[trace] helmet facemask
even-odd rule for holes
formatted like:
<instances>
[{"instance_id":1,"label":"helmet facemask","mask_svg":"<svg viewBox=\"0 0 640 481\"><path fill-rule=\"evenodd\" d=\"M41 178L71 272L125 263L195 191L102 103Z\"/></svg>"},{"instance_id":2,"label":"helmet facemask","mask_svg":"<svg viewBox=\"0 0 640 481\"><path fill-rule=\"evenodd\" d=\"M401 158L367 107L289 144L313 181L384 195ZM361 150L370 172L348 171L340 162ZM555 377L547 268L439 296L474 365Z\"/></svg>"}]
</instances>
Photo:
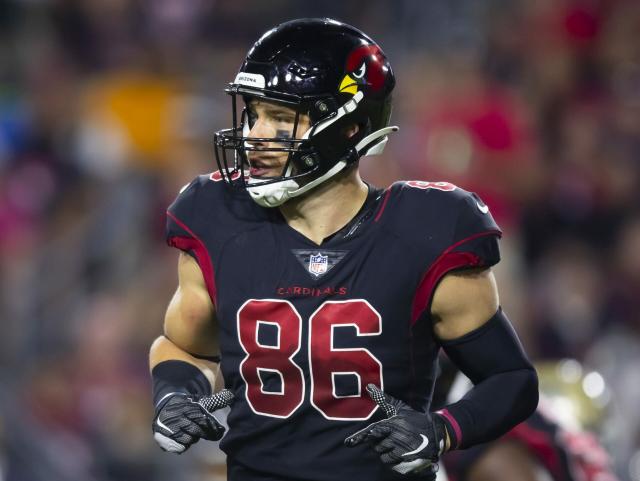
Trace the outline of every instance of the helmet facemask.
<instances>
[{"instance_id":1,"label":"helmet facemask","mask_svg":"<svg viewBox=\"0 0 640 481\"><path fill-rule=\"evenodd\" d=\"M272 137L250 137L249 134L252 126L247 105L251 98L261 99L265 97L252 92L241 91L237 88L232 87L227 90L232 100L232 114L233 128L217 131L214 136L214 143L217 164L223 179L233 185L244 187L267 185L288 180L298 180L312 175L320 167L309 162L305 164L301 158L304 150L305 139L300 137L300 114L305 111L299 102L278 100L276 102L295 111L295 117L291 131ZM250 164L250 152L278 153L287 152L287 158L282 168L282 172L278 176L259 178L251 178L249 174ZM238 96L244 98L239 103ZM244 107L237 104L244 103Z\"/></svg>"},{"instance_id":2,"label":"helmet facemask","mask_svg":"<svg viewBox=\"0 0 640 481\"><path fill-rule=\"evenodd\" d=\"M232 117L234 127L216 132L214 140L217 163L223 179L230 184L246 188L256 201L266 207L274 207L313 188L353 164L363 155L374 155L382 151L388 134L398 127L387 127L372 133L365 123L358 122L361 112L356 112L364 94L358 93L337 109L333 99L291 100L274 99L262 93L251 92L233 85L226 91L232 96ZM237 97L240 93L246 100L252 97L268 99L294 109L295 115L291 135L261 138L249 136L250 121L246 107L239 113ZM250 163L247 152L287 152L287 158L279 176L255 178L249 175ZM361 129L352 137L342 136L341 142L335 140L341 137L335 133L355 124ZM300 113L308 113L312 123L309 129L300 135Z\"/></svg>"}]
</instances>

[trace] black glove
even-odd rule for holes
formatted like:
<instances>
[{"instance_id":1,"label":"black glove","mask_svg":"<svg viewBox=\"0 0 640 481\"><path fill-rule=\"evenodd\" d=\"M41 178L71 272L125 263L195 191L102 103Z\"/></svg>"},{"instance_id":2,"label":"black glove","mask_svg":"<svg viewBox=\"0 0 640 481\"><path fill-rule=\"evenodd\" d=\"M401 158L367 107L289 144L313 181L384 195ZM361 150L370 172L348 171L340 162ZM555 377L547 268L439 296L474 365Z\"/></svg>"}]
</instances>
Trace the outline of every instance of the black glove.
<instances>
[{"instance_id":1,"label":"black glove","mask_svg":"<svg viewBox=\"0 0 640 481\"><path fill-rule=\"evenodd\" d=\"M402 401L394 398L380 390L376 385L368 384L367 390L372 399L384 410L387 419L373 423L345 439L346 446L351 447L358 445L363 442L369 443L380 456L381 461L400 474L414 474L422 472L430 475L436 472L438 468L437 461L445 449L446 437L446 428L443 420L438 414L418 412Z\"/></svg>"},{"instance_id":2,"label":"black glove","mask_svg":"<svg viewBox=\"0 0 640 481\"><path fill-rule=\"evenodd\" d=\"M152 428L154 433L154 438L163 450L174 453L181 454L201 438L217 442L223 436L225 429L211 413L227 406L233 402L234 396L231 391L226 389L209 396L194 396L181 393L168 394L157 406Z\"/></svg>"}]
</instances>

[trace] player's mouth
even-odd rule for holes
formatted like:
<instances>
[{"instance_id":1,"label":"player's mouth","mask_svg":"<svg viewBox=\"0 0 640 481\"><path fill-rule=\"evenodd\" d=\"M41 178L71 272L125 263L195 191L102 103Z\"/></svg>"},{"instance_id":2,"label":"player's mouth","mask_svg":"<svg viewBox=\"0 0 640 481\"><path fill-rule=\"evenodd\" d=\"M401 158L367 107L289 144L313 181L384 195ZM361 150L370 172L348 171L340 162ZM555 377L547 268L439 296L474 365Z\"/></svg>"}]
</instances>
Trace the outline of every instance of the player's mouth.
<instances>
[{"instance_id":1,"label":"player's mouth","mask_svg":"<svg viewBox=\"0 0 640 481\"><path fill-rule=\"evenodd\" d=\"M266 158L263 157L259 158L250 159L250 166L249 173L251 177L274 177L281 174L280 173L281 166L277 163L275 158Z\"/></svg>"}]
</instances>

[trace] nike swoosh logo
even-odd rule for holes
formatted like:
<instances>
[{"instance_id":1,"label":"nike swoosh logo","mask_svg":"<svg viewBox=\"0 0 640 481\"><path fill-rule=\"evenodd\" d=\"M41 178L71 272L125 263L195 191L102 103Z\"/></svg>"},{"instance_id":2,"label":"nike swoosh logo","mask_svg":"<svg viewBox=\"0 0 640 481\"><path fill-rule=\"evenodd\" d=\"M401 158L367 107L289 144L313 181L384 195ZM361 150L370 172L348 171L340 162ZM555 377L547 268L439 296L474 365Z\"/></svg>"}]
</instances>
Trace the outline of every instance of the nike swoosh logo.
<instances>
[{"instance_id":1,"label":"nike swoosh logo","mask_svg":"<svg viewBox=\"0 0 640 481\"><path fill-rule=\"evenodd\" d=\"M419 435L423 438L422 442L418 448L412 451L403 454L402 456L407 456L418 453L428 446L429 442L428 438L425 435L421 434Z\"/></svg>"},{"instance_id":2,"label":"nike swoosh logo","mask_svg":"<svg viewBox=\"0 0 640 481\"><path fill-rule=\"evenodd\" d=\"M487 205L483 205L478 202L476 202L476 204L478 208L483 214L487 214L489 211L489 209Z\"/></svg>"},{"instance_id":3,"label":"nike swoosh logo","mask_svg":"<svg viewBox=\"0 0 640 481\"><path fill-rule=\"evenodd\" d=\"M164 429L168 431L172 434L174 434L174 432L163 423L161 422L159 418L157 418L156 421L157 425Z\"/></svg>"}]
</instances>

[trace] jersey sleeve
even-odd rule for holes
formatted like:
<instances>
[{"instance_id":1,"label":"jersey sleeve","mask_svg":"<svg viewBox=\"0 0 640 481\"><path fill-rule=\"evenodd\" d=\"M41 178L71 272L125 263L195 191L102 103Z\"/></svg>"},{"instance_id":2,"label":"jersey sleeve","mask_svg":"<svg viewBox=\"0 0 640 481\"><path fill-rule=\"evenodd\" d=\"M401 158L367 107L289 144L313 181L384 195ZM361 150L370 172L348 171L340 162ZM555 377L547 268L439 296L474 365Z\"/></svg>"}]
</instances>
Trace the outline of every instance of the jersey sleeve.
<instances>
[{"instance_id":1,"label":"jersey sleeve","mask_svg":"<svg viewBox=\"0 0 640 481\"><path fill-rule=\"evenodd\" d=\"M498 263L500 259L498 240L502 233L492 216L488 208L475 193L463 191L458 201L460 205L452 239L449 246L443 252L437 262L443 264L441 268L448 270L469 267L489 267Z\"/></svg>"},{"instance_id":2,"label":"jersey sleeve","mask_svg":"<svg viewBox=\"0 0 640 481\"><path fill-rule=\"evenodd\" d=\"M196 258L195 249L193 244L197 242L197 235L193 230L196 223L195 217L197 213L195 206L195 200L197 188L197 179L183 187L174 201L167 210L166 215L166 222L165 235L166 241L169 246L175 247L187 253Z\"/></svg>"},{"instance_id":3,"label":"jersey sleeve","mask_svg":"<svg viewBox=\"0 0 640 481\"><path fill-rule=\"evenodd\" d=\"M200 178L196 178L190 183L183 187L175 200L167 209L166 216L165 238L168 245L176 248L192 256L197 262L202 272L209 294L215 306L216 298L216 290L213 265L210 253L203 241L203 236L200 232L203 222L198 204L199 192L202 182Z\"/></svg>"},{"instance_id":4,"label":"jersey sleeve","mask_svg":"<svg viewBox=\"0 0 640 481\"><path fill-rule=\"evenodd\" d=\"M442 227L438 230L443 233L438 239L438 254L428 265L416 291L412 312L412 322L416 322L424 313L429 311L433 295L440 280L448 273L454 270L489 267L499 262L500 256L498 241L502 233L492 216L488 208L475 193L468 192L454 186L453 190L437 192L431 199L432 207L431 211L437 211L440 218L445 220L441 221Z\"/></svg>"}]
</instances>

